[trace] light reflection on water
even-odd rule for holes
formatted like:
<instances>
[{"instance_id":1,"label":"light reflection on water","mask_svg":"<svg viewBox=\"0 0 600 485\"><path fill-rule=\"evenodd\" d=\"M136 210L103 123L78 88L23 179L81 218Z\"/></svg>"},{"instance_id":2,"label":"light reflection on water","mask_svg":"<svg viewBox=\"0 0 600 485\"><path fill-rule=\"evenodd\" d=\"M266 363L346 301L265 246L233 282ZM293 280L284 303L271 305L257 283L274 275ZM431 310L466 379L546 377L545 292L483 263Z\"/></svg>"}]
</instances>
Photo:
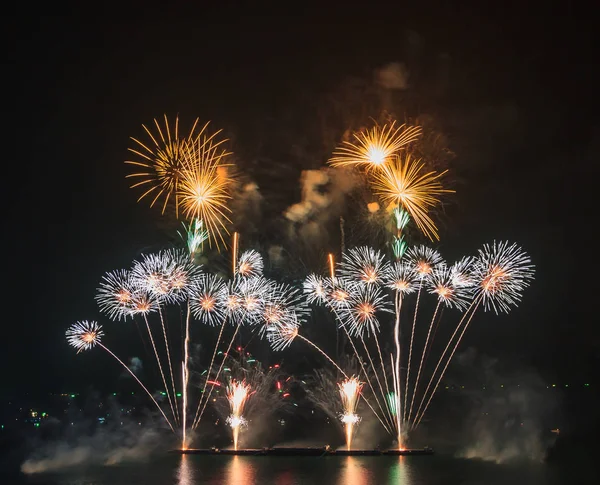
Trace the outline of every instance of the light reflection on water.
<instances>
[{"instance_id":1,"label":"light reflection on water","mask_svg":"<svg viewBox=\"0 0 600 485\"><path fill-rule=\"evenodd\" d=\"M252 462L247 457L233 456L228 464L226 468L224 485L243 485L256 483L255 478L256 472Z\"/></svg>"},{"instance_id":2,"label":"light reflection on water","mask_svg":"<svg viewBox=\"0 0 600 485\"><path fill-rule=\"evenodd\" d=\"M183 454L182 453L179 467L177 471L178 485L194 485L194 469L191 460L190 456Z\"/></svg>"}]
</instances>

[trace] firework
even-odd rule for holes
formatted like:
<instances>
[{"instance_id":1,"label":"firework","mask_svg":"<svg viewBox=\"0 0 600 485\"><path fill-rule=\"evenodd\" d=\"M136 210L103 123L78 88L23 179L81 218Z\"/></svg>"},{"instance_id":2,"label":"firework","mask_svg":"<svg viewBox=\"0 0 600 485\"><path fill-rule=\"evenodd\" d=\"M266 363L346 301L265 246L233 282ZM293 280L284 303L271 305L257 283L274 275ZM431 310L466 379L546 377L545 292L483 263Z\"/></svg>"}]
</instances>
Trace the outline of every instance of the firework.
<instances>
[{"instance_id":1,"label":"firework","mask_svg":"<svg viewBox=\"0 0 600 485\"><path fill-rule=\"evenodd\" d=\"M292 315L292 317L288 318L283 322L276 325L271 325L266 328L266 333L267 339L274 351L281 351L288 347L299 334L299 325Z\"/></svg>"},{"instance_id":2,"label":"firework","mask_svg":"<svg viewBox=\"0 0 600 485\"><path fill-rule=\"evenodd\" d=\"M226 246L222 232L229 233L225 224L231 222L227 214L231 212L226 202L231 198L229 191L231 179L228 173L229 164L224 163L228 153L217 145L213 144L210 138L204 137L196 142L191 149L186 152L182 166L178 193L181 198L181 205L186 217L201 219L206 226L209 236L209 243L214 242L219 249L219 242Z\"/></svg>"},{"instance_id":3,"label":"firework","mask_svg":"<svg viewBox=\"0 0 600 485\"><path fill-rule=\"evenodd\" d=\"M144 289L166 303L179 303L186 299L189 290L195 280L201 273L201 267L193 263L184 250L165 250L154 254L142 255L142 260L134 262L131 272L131 279L133 284L140 289Z\"/></svg>"},{"instance_id":4,"label":"firework","mask_svg":"<svg viewBox=\"0 0 600 485\"><path fill-rule=\"evenodd\" d=\"M444 189L438 178L447 172L438 173L434 172L423 173L423 163L419 160L412 159L409 153L402 158L398 157L383 166L373 174L372 186L376 195L385 203L391 206L402 207L409 214L426 237L432 240L439 240L436 225L428 214L428 211L439 203L439 196L445 193L451 193L455 191Z\"/></svg>"},{"instance_id":5,"label":"firework","mask_svg":"<svg viewBox=\"0 0 600 485\"><path fill-rule=\"evenodd\" d=\"M471 287L475 285L475 281L473 275L473 267L476 259L470 256L466 256L451 266L450 270L452 278L452 284L456 287Z\"/></svg>"},{"instance_id":6,"label":"firework","mask_svg":"<svg viewBox=\"0 0 600 485\"><path fill-rule=\"evenodd\" d=\"M78 353L84 350L88 350L99 344L103 335L102 327L97 322L91 321L80 321L82 322L77 322L69 327L66 333L67 340L69 344L78 350Z\"/></svg>"},{"instance_id":7,"label":"firework","mask_svg":"<svg viewBox=\"0 0 600 485\"><path fill-rule=\"evenodd\" d=\"M436 295L440 302L442 302L448 307L453 307L462 310L466 309L472 299L472 293L469 286L462 284L455 284L456 281L463 281L462 278L457 277L455 266L448 268L444 266L439 266L432 271L426 284L430 287L428 293Z\"/></svg>"},{"instance_id":8,"label":"firework","mask_svg":"<svg viewBox=\"0 0 600 485\"><path fill-rule=\"evenodd\" d=\"M152 198L151 207L162 198L162 210L163 214L172 195L175 199L176 211L178 211L179 196L178 191L182 176L184 160L189 150L193 147L200 136L204 134L209 123L200 128L196 118L188 135L180 138L179 133L179 121L176 117L174 125L170 125L166 114L164 120L164 127L154 118L155 133L148 126L142 125L149 139L146 143L135 138L131 138L136 144L135 148L129 148L130 152L136 156L137 160L129 160L124 163L134 166L139 171L126 176L135 180L131 188L141 187L145 190L139 198L138 202L146 197ZM227 140L216 141L215 137L221 132L217 132L208 138L215 148Z\"/></svg>"},{"instance_id":9,"label":"firework","mask_svg":"<svg viewBox=\"0 0 600 485\"><path fill-rule=\"evenodd\" d=\"M307 303L314 303L321 304L325 302L327 294L326 289L326 284L323 278L319 276L314 274L310 274L305 280L303 284L303 289L305 294L307 298Z\"/></svg>"},{"instance_id":10,"label":"firework","mask_svg":"<svg viewBox=\"0 0 600 485\"><path fill-rule=\"evenodd\" d=\"M493 309L496 313L501 312L509 312L512 306L516 306L521 299L523 290L528 286L534 275L534 268L529 257L518 245L505 242L495 242L491 245L487 244L479 251L479 257L474 264L474 278L477 283L476 290L476 295L481 297L485 310Z\"/></svg>"},{"instance_id":11,"label":"firework","mask_svg":"<svg viewBox=\"0 0 600 485\"><path fill-rule=\"evenodd\" d=\"M274 285L271 281L262 277L257 278L241 279L234 280L229 289L229 293L226 304L228 311L233 320L250 325L254 325L260 322L264 314L265 301L269 293L273 291Z\"/></svg>"},{"instance_id":12,"label":"firework","mask_svg":"<svg viewBox=\"0 0 600 485\"><path fill-rule=\"evenodd\" d=\"M378 287L370 286L358 286L350 294L347 302L347 306L340 312L343 321L351 336L362 337L366 335L374 334L379 331L379 323L375 313L390 311L387 307L387 300L384 294Z\"/></svg>"},{"instance_id":13,"label":"firework","mask_svg":"<svg viewBox=\"0 0 600 485\"><path fill-rule=\"evenodd\" d=\"M159 308L159 302L155 295L154 295L143 289L134 291L129 306L131 315L141 315L145 316L151 313L157 312Z\"/></svg>"},{"instance_id":14,"label":"firework","mask_svg":"<svg viewBox=\"0 0 600 485\"><path fill-rule=\"evenodd\" d=\"M354 427L360 420L360 418L356 413L359 398L363 385L356 377L352 376L339 383L338 386L344 412L343 413L340 419L344 423L346 430L346 439L347 449L350 450Z\"/></svg>"},{"instance_id":15,"label":"firework","mask_svg":"<svg viewBox=\"0 0 600 485\"><path fill-rule=\"evenodd\" d=\"M356 166L370 168L382 168L388 163L392 155L410 143L418 139L421 133L421 127L415 126L410 127L405 125L396 126L395 121L388 125L376 126L371 129L352 134L355 140L351 142L344 141L335 151L329 162L333 167L352 167Z\"/></svg>"},{"instance_id":16,"label":"firework","mask_svg":"<svg viewBox=\"0 0 600 485\"><path fill-rule=\"evenodd\" d=\"M180 231L178 233L185 242L191 259L193 260L195 256L201 249L204 242L210 237L204 226L203 222L199 219L195 218L187 226L184 222L182 223L184 230L183 235Z\"/></svg>"},{"instance_id":17,"label":"firework","mask_svg":"<svg viewBox=\"0 0 600 485\"><path fill-rule=\"evenodd\" d=\"M193 285L190 290L190 306L193 316L198 319L201 323L214 326L225 319L226 313L227 286L221 278L211 275L202 275Z\"/></svg>"},{"instance_id":18,"label":"firework","mask_svg":"<svg viewBox=\"0 0 600 485\"><path fill-rule=\"evenodd\" d=\"M81 321L74 324L69 327L66 332L67 342L78 350L78 353L83 350L88 350L97 345L103 349L121 364L140 385L150 398L159 410L173 432L174 428L162 409L152 395L130 368L109 349L101 343L100 339L103 335L102 328L97 322L91 321Z\"/></svg>"},{"instance_id":19,"label":"firework","mask_svg":"<svg viewBox=\"0 0 600 485\"><path fill-rule=\"evenodd\" d=\"M445 264L439 252L433 249L423 245L419 245L408 250L405 257L407 262L411 265L413 270L418 278L422 280L428 278L436 267L444 266Z\"/></svg>"},{"instance_id":20,"label":"firework","mask_svg":"<svg viewBox=\"0 0 600 485\"><path fill-rule=\"evenodd\" d=\"M113 320L124 320L131 315L131 305L135 286L132 282L131 276L129 272L125 270L115 270L117 271L108 272L103 276L98 288L97 293L95 298L100 308L100 310Z\"/></svg>"},{"instance_id":21,"label":"firework","mask_svg":"<svg viewBox=\"0 0 600 485\"><path fill-rule=\"evenodd\" d=\"M238 381L232 380L227 387L227 398L229 402L231 414L227 421L232 428L233 432L234 449L238 450L238 442L240 426L246 423L243 415L244 407L249 396L251 388L245 381Z\"/></svg>"},{"instance_id":22,"label":"firework","mask_svg":"<svg viewBox=\"0 0 600 485\"><path fill-rule=\"evenodd\" d=\"M249 250L243 252L239 258L236 267L236 274L245 278L253 278L262 276L264 267L263 257L257 252L253 250Z\"/></svg>"},{"instance_id":23,"label":"firework","mask_svg":"<svg viewBox=\"0 0 600 485\"><path fill-rule=\"evenodd\" d=\"M340 274L345 278L353 280L363 285L368 285L380 283L388 265L385 261L382 253L371 248L365 246L363 247L353 248L343 255L342 262L340 265Z\"/></svg>"},{"instance_id":24,"label":"firework","mask_svg":"<svg viewBox=\"0 0 600 485\"><path fill-rule=\"evenodd\" d=\"M384 275L383 281L385 286L397 292L402 295L413 293L416 290L418 278L412 266L403 262L394 262L388 266L387 270Z\"/></svg>"}]
</instances>

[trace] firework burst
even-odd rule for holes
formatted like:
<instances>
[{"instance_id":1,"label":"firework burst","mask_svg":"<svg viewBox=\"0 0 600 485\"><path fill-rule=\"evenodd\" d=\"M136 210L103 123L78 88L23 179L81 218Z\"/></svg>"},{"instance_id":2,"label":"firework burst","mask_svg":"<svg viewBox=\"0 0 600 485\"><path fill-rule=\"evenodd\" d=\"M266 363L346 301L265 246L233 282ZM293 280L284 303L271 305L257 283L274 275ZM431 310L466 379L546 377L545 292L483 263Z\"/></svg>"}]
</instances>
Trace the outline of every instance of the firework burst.
<instances>
[{"instance_id":1,"label":"firework burst","mask_svg":"<svg viewBox=\"0 0 600 485\"><path fill-rule=\"evenodd\" d=\"M340 274L345 278L353 280L362 285L368 285L380 283L387 269L387 264L382 253L364 245L363 247L353 248L343 255L342 261L340 265Z\"/></svg>"},{"instance_id":2,"label":"firework burst","mask_svg":"<svg viewBox=\"0 0 600 485\"><path fill-rule=\"evenodd\" d=\"M472 293L467 285L455 285L456 277L452 269L444 266L439 266L434 269L428 279L429 293L436 295L439 301L443 303L448 307L453 307L462 310L466 309L472 299Z\"/></svg>"},{"instance_id":3,"label":"firework burst","mask_svg":"<svg viewBox=\"0 0 600 485\"><path fill-rule=\"evenodd\" d=\"M376 195L386 204L393 207L402 207L413 219L423 234L431 240L440 240L436 225L428 214L429 210L439 204L439 196L445 193L451 193L455 191L444 189L439 180L446 172L439 173L433 172L423 173L424 164L420 160L413 160L409 153L402 158L398 157L383 166L373 174L372 186Z\"/></svg>"},{"instance_id":4,"label":"firework burst","mask_svg":"<svg viewBox=\"0 0 600 485\"><path fill-rule=\"evenodd\" d=\"M368 336L379 331L379 322L376 315L379 312L389 312L388 305L388 300L380 288L371 285L369 286L356 286L349 296L346 307L341 312L341 317L351 336L362 337L366 334Z\"/></svg>"},{"instance_id":5,"label":"firework burst","mask_svg":"<svg viewBox=\"0 0 600 485\"><path fill-rule=\"evenodd\" d=\"M417 275L411 265L403 262L394 262L388 266L387 270L384 275L383 281L386 287L395 291L402 295L406 295L412 293L416 290L418 279Z\"/></svg>"},{"instance_id":6,"label":"firework burst","mask_svg":"<svg viewBox=\"0 0 600 485\"><path fill-rule=\"evenodd\" d=\"M356 413L359 397L363 387L363 383L359 381L356 377L352 376L338 384L340 396L342 401L342 406L344 411L340 418L346 429L346 443L348 451L351 447L351 443L355 425L360 422L360 418Z\"/></svg>"},{"instance_id":7,"label":"firework burst","mask_svg":"<svg viewBox=\"0 0 600 485\"><path fill-rule=\"evenodd\" d=\"M176 116L174 124L170 124L166 115L164 115L164 127L158 120L154 119L154 131L145 125L141 125L148 136L148 141L142 141L135 138L130 139L135 143L135 147L128 150L137 158L133 160L128 160L124 163L134 166L137 171L126 176L135 181L130 188L142 187L144 191L137 202L146 197L151 198L151 207L161 199L164 199L162 205L163 214L171 197L175 198L176 211L178 211L179 196L178 191L182 176L184 159L201 135L205 133L209 122L200 128L198 118L194 122L187 136L179 137L179 120ZM213 146L217 147L227 140L216 141L215 137L221 132L217 132L208 138Z\"/></svg>"},{"instance_id":8,"label":"firework burst","mask_svg":"<svg viewBox=\"0 0 600 485\"><path fill-rule=\"evenodd\" d=\"M232 427L233 433L234 449L238 450L238 442L240 426L246 423L246 422L243 416L244 407L248 398L250 395L251 387L244 381L231 380L231 381L227 387L227 398L229 402L231 414L227 420L228 424Z\"/></svg>"},{"instance_id":9,"label":"firework burst","mask_svg":"<svg viewBox=\"0 0 600 485\"><path fill-rule=\"evenodd\" d=\"M420 245L409 249L406 253L406 260L413 270L419 279L423 280L428 278L436 267L444 266L445 264L442 257L438 251L423 245Z\"/></svg>"},{"instance_id":10,"label":"firework burst","mask_svg":"<svg viewBox=\"0 0 600 485\"><path fill-rule=\"evenodd\" d=\"M236 267L236 274L244 278L253 278L263 276L264 264L262 256L256 251L252 250L248 250L243 252L239 258Z\"/></svg>"},{"instance_id":11,"label":"firework burst","mask_svg":"<svg viewBox=\"0 0 600 485\"><path fill-rule=\"evenodd\" d=\"M80 321L82 322L77 322L69 327L66 332L67 341L72 346L77 349L78 353L85 350L88 350L99 344L103 335L102 327L97 322L91 321Z\"/></svg>"},{"instance_id":12,"label":"firework burst","mask_svg":"<svg viewBox=\"0 0 600 485\"><path fill-rule=\"evenodd\" d=\"M523 290L528 286L534 275L534 268L529 257L518 245L505 242L495 242L491 245L487 244L479 251L479 256L474 265L474 278L477 283L476 290L476 295L481 297L485 310L493 309L496 313L503 312L509 312L512 306L516 306L521 299Z\"/></svg>"},{"instance_id":13,"label":"firework burst","mask_svg":"<svg viewBox=\"0 0 600 485\"><path fill-rule=\"evenodd\" d=\"M281 351L288 347L299 334L299 324L292 314L291 317L276 325L271 325L267 327L266 332L267 339L274 351Z\"/></svg>"},{"instance_id":14,"label":"firework burst","mask_svg":"<svg viewBox=\"0 0 600 485\"><path fill-rule=\"evenodd\" d=\"M228 296L226 283L218 276L210 275L202 275L193 285L190 290L190 308L194 317L198 319L201 323L213 326L217 325L223 321L227 315L226 302Z\"/></svg>"},{"instance_id":15,"label":"firework burst","mask_svg":"<svg viewBox=\"0 0 600 485\"><path fill-rule=\"evenodd\" d=\"M310 274L303 283L303 289L305 294L307 298L307 303L315 303L320 304L325 303L327 295L326 287L326 283L323 277L314 274Z\"/></svg>"},{"instance_id":16,"label":"firework burst","mask_svg":"<svg viewBox=\"0 0 600 485\"><path fill-rule=\"evenodd\" d=\"M130 272L123 270L115 270L117 271L108 272L103 276L98 288L97 293L95 298L102 312L106 314L111 320L124 320L131 315L132 302L135 289L135 285L133 284Z\"/></svg>"},{"instance_id":17,"label":"firework burst","mask_svg":"<svg viewBox=\"0 0 600 485\"><path fill-rule=\"evenodd\" d=\"M227 201L231 198L229 191L232 181L227 170L232 166L224 162L229 153L219 148L218 144L213 144L211 138L202 137L186 152L182 166L181 175L178 191L185 216L191 219L198 218L205 224L209 237L209 244L214 243L218 249L220 243L225 247L226 245L223 233L229 233L225 223L232 223L228 216L231 211L227 205Z\"/></svg>"},{"instance_id":18,"label":"firework burst","mask_svg":"<svg viewBox=\"0 0 600 485\"><path fill-rule=\"evenodd\" d=\"M410 143L418 139L421 134L421 127L404 125L397 126L394 121L390 125L375 126L370 130L361 131L353 134L354 142L344 141L335 151L329 162L333 167L351 167L380 168L384 166L394 154Z\"/></svg>"}]
</instances>

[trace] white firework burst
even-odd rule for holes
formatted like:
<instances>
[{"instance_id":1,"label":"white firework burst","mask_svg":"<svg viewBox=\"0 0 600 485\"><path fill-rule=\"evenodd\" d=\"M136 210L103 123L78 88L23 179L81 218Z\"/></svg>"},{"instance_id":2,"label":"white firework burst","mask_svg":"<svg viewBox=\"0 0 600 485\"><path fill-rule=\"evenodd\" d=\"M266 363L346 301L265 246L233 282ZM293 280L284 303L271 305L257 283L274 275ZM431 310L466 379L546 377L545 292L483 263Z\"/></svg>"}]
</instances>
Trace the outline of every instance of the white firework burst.
<instances>
[{"instance_id":1,"label":"white firework burst","mask_svg":"<svg viewBox=\"0 0 600 485\"><path fill-rule=\"evenodd\" d=\"M382 253L364 245L363 247L353 248L343 255L340 265L340 273L344 278L366 285L381 283L384 274L388 265Z\"/></svg>"},{"instance_id":2,"label":"white firework burst","mask_svg":"<svg viewBox=\"0 0 600 485\"><path fill-rule=\"evenodd\" d=\"M100 343L103 333L101 325L94 321L80 321L70 326L65 333L68 343L72 346L77 349L78 353L84 350L88 350L94 347L95 345Z\"/></svg>"},{"instance_id":3,"label":"white firework burst","mask_svg":"<svg viewBox=\"0 0 600 485\"><path fill-rule=\"evenodd\" d=\"M351 336L362 337L366 334L367 336L379 331L379 322L377 318L377 313L382 312L390 312L389 307L389 302L384 293L376 286L370 285L368 286L359 286L351 293L345 308L341 310L340 315L343 323Z\"/></svg>"},{"instance_id":4,"label":"white firework burst","mask_svg":"<svg viewBox=\"0 0 600 485\"><path fill-rule=\"evenodd\" d=\"M476 296L481 298L486 311L493 309L496 313L503 312L509 312L512 306L516 306L521 299L523 290L527 287L534 276L534 268L529 257L517 244L505 242L495 242L491 245L487 244L479 251L479 256L476 261L474 267L475 288Z\"/></svg>"},{"instance_id":5,"label":"white firework burst","mask_svg":"<svg viewBox=\"0 0 600 485\"><path fill-rule=\"evenodd\" d=\"M327 296L326 283L323 277L315 274L310 274L303 283L303 289L307 299L307 302L312 304L313 303L321 304L325 303Z\"/></svg>"},{"instance_id":6,"label":"white firework burst","mask_svg":"<svg viewBox=\"0 0 600 485\"><path fill-rule=\"evenodd\" d=\"M251 250L247 250L240 255L236 267L236 275L246 278L253 278L263 276L264 265L263 258L257 251Z\"/></svg>"},{"instance_id":7,"label":"white firework burst","mask_svg":"<svg viewBox=\"0 0 600 485\"><path fill-rule=\"evenodd\" d=\"M225 282L217 276L204 274L196 280L191 287L189 292L190 296L190 308L194 317L198 319L201 323L214 326L223 321L227 314L227 310L226 303L228 295L227 286Z\"/></svg>"},{"instance_id":8,"label":"white firework burst","mask_svg":"<svg viewBox=\"0 0 600 485\"><path fill-rule=\"evenodd\" d=\"M472 299L472 292L468 286L461 286L454 283L455 279L451 268L441 266L434 269L427 280L427 284L429 288L428 293L436 295L440 302L444 303L448 307L463 310L467 308Z\"/></svg>"},{"instance_id":9,"label":"white firework burst","mask_svg":"<svg viewBox=\"0 0 600 485\"><path fill-rule=\"evenodd\" d=\"M424 245L420 245L408 249L405 256L405 259L415 272L420 279L425 279L429 277L433 270L437 267L446 265L442 257L439 252Z\"/></svg>"},{"instance_id":10,"label":"white firework burst","mask_svg":"<svg viewBox=\"0 0 600 485\"><path fill-rule=\"evenodd\" d=\"M386 287L395 291L403 295L406 295L414 292L418 284L418 277L413 268L412 265L404 262L394 262L389 265L384 275L383 281Z\"/></svg>"},{"instance_id":11,"label":"white firework burst","mask_svg":"<svg viewBox=\"0 0 600 485\"><path fill-rule=\"evenodd\" d=\"M106 314L111 320L125 320L130 314L132 300L135 289L130 272L123 270L115 270L117 271L108 272L103 276L98 288L95 298L102 312Z\"/></svg>"}]
</instances>

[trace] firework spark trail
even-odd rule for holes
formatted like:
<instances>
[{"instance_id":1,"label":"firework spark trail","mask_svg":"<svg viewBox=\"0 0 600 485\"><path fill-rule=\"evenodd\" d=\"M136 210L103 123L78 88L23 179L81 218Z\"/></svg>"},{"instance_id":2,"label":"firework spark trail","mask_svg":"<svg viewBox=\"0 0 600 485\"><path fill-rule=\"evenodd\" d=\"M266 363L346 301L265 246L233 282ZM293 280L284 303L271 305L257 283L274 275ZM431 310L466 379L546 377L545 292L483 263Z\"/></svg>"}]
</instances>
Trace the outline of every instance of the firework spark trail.
<instances>
[{"instance_id":1,"label":"firework spark trail","mask_svg":"<svg viewBox=\"0 0 600 485\"><path fill-rule=\"evenodd\" d=\"M150 340L153 348L156 359L161 375L167 396L173 415L174 420L176 421L176 415L175 411L169 390L161 363L156 346L150 327L146 314L143 315L145 321Z\"/></svg>"},{"instance_id":2,"label":"firework spark trail","mask_svg":"<svg viewBox=\"0 0 600 485\"><path fill-rule=\"evenodd\" d=\"M470 315L448 359L444 368L441 373L437 382L430 396L428 401L423 410L417 421L417 416L415 416L415 422L413 427L415 428L419 425L439 385L444 375L446 370L456 351L461 341L463 336L473 317L479 305L480 301L478 301Z\"/></svg>"},{"instance_id":3,"label":"firework spark trail","mask_svg":"<svg viewBox=\"0 0 600 485\"><path fill-rule=\"evenodd\" d=\"M238 256L239 238L239 234L238 232L234 232L233 236L232 253L232 275L235 277L237 269L236 267Z\"/></svg>"},{"instance_id":4,"label":"firework spark trail","mask_svg":"<svg viewBox=\"0 0 600 485\"><path fill-rule=\"evenodd\" d=\"M388 381L385 369L385 367L379 342L377 335L378 334L374 332L374 336L380 360L382 372L384 379L387 394L389 394L389 388ZM389 410L389 405L388 408Z\"/></svg>"},{"instance_id":5,"label":"firework spark trail","mask_svg":"<svg viewBox=\"0 0 600 485\"><path fill-rule=\"evenodd\" d=\"M298 337L307 343L312 346L328 359L345 378L348 378L347 374L342 370L336 362L327 355L324 351L311 341L305 337L299 334L297 334L297 338Z\"/></svg>"},{"instance_id":6,"label":"firework spark trail","mask_svg":"<svg viewBox=\"0 0 600 485\"><path fill-rule=\"evenodd\" d=\"M158 307L158 312L160 316L161 324L163 332L164 340L167 356L169 367L172 386L173 394L173 399L175 402L176 421L178 422L180 421L179 412L176 400L176 391L174 378L173 369L171 361L169 344L166 330L165 323L160 305Z\"/></svg>"},{"instance_id":7,"label":"firework spark trail","mask_svg":"<svg viewBox=\"0 0 600 485\"><path fill-rule=\"evenodd\" d=\"M481 298L476 298L471 304L463 315L461 319L456 327L445 348L439 360L438 361L430 380L423 395L422 399L415 415L416 418L419 414L423 405L428 392L433 382L435 376L439 367L451 344L454 338L461 326L464 320L471 310L475 304L479 304ZM415 426L416 419L413 423L413 428L417 426Z\"/></svg>"},{"instance_id":8,"label":"firework spark trail","mask_svg":"<svg viewBox=\"0 0 600 485\"><path fill-rule=\"evenodd\" d=\"M173 432L175 432L173 426L169 420L166 416L164 412L155 399L152 395L139 379L127 365L120 359L109 349L101 343L97 341L97 345L101 347L118 361L132 376L140 385L145 391L159 410L167 423Z\"/></svg>"},{"instance_id":9,"label":"firework spark trail","mask_svg":"<svg viewBox=\"0 0 600 485\"><path fill-rule=\"evenodd\" d=\"M243 416L244 407L249 396L250 386L245 381L239 382L232 380L228 386L227 391L227 396L230 406L231 414L227 419L228 424L232 427L233 433L234 450L238 450L238 442L240 427L246 423L246 421Z\"/></svg>"},{"instance_id":10,"label":"firework spark trail","mask_svg":"<svg viewBox=\"0 0 600 485\"><path fill-rule=\"evenodd\" d=\"M422 289L423 278L421 277L418 290L413 320L410 342L409 351L406 382L405 387L404 405L403 414L403 420L406 421L407 400L409 392L411 362L415 328L420 298L420 294Z\"/></svg>"},{"instance_id":11,"label":"firework spark trail","mask_svg":"<svg viewBox=\"0 0 600 485\"><path fill-rule=\"evenodd\" d=\"M402 297L398 291L396 291L395 298L395 312L394 339L396 347L396 356L394 366L395 386L395 400L397 435L398 447L401 448L401 403L400 383L401 379L400 372L400 313L402 305Z\"/></svg>"},{"instance_id":12,"label":"firework spark trail","mask_svg":"<svg viewBox=\"0 0 600 485\"><path fill-rule=\"evenodd\" d=\"M346 438L347 450L351 450L351 444L355 425L360 421L360 417L356 413L358 402L363 385L357 378L353 377L338 384L343 410L344 408L344 413L341 418L342 422L345 424L346 432Z\"/></svg>"},{"instance_id":13,"label":"firework spark trail","mask_svg":"<svg viewBox=\"0 0 600 485\"><path fill-rule=\"evenodd\" d=\"M442 300L440 299L437 304L429 327L421 358L419 367L414 388L412 394L411 403L408 416L408 421L409 423L411 418L415 397L417 393L420 377L425 355L426 353L432 328L439 308Z\"/></svg>"},{"instance_id":14,"label":"firework spark trail","mask_svg":"<svg viewBox=\"0 0 600 485\"><path fill-rule=\"evenodd\" d=\"M183 394L182 417L182 428L183 432L182 449L186 449L187 445L186 436L187 414L188 394L189 366L189 358L190 322L190 304L188 299L187 309L186 324L184 347L183 378Z\"/></svg>"},{"instance_id":15,"label":"firework spark trail","mask_svg":"<svg viewBox=\"0 0 600 485\"><path fill-rule=\"evenodd\" d=\"M353 349L360 365L366 381L373 392L376 401L383 415L383 410L376 393L374 391L367 373L361 358L352 339L341 318L333 306L330 306L335 316L338 320L342 329L344 330ZM392 434L387 424L383 422L381 418L363 394L361 394L362 397L373 412L384 428L388 433ZM348 376L342 371L340 372L346 377ZM339 368L334 362L335 366Z\"/></svg>"},{"instance_id":16,"label":"firework spark trail","mask_svg":"<svg viewBox=\"0 0 600 485\"><path fill-rule=\"evenodd\" d=\"M207 378L205 381L204 386L202 390L201 397L199 401L198 406L194 419L192 423L192 429L195 429L196 421L198 417L205 393L208 382L210 380L210 376L220 341L221 341L222 336L226 323L226 317L222 323L215 346L214 347L213 353L207 374Z\"/></svg>"},{"instance_id":17,"label":"firework spark trail","mask_svg":"<svg viewBox=\"0 0 600 485\"><path fill-rule=\"evenodd\" d=\"M376 379L383 398L385 395L382 385L374 363L371 356L363 337L361 335L361 341L366 352L367 356L375 374ZM383 400L386 405L385 409L387 412L386 420L390 420L391 423L393 423L391 412L385 398L381 400ZM381 413L385 415L383 408Z\"/></svg>"},{"instance_id":18,"label":"firework spark trail","mask_svg":"<svg viewBox=\"0 0 600 485\"><path fill-rule=\"evenodd\" d=\"M213 381L217 381L224 365L225 359L229 352L240 327L241 327L241 322L237 324L236 328L225 353L224 352L224 357L220 365L215 377L214 376ZM201 411L199 416L196 422L195 430L199 424L201 419L211 395L214 388L214 384L212 384L207 397L204 401L204 404Z\"/></svg>"}]
</instances>

